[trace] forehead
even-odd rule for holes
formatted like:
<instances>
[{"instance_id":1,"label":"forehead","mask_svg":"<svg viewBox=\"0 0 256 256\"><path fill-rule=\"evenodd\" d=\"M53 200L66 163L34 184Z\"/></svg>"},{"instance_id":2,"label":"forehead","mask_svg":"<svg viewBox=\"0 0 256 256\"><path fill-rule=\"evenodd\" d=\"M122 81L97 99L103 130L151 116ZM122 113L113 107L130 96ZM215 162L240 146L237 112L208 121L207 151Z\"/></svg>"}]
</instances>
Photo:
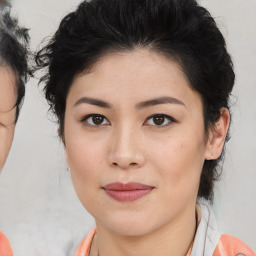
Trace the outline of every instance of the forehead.
<instances>
[{"instance_id":1,"label":"forehead","mask_svg":"<svg viewBox=\"0 0 256 256\"><path fill-rule=\"evenodd\" d=\"M194 102L199 100L201 101L199 94L194 90L192 88L187 78L179 64L160 54L147 49L140 49L138 50L124 52L108 53L96 62L89 72L82 73L76 76L71 87L67 100L70 101L76 100L77 97L86 96L99 97L107 101L112 100L117 102L120 98L123 106L126 98L128 98L126 102L141 101L155 97L171 96L182 100Z\"/></svg>"},{"instance_id":2,"label":"forehead","mask_svg":"<svg viewBox=\"0 0 256 256\"><path fill-rule=\"evenodd\" d=\"M13 109L16 103L17 95L15 83L15 77L13 73L9 68L5 67L0 67L0 113L4 113L9 111Z\"/></svg>"}]
</instances>

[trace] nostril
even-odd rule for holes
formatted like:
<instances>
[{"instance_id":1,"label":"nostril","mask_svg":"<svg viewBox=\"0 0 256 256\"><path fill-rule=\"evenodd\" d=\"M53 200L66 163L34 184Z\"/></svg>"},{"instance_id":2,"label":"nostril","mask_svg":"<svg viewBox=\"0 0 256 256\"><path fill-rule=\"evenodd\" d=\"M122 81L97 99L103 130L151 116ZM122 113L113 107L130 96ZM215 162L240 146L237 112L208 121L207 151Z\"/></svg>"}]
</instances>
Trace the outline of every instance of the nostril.
<instances>
[{"instance_id":1,"label":"nostril","mask_svg":"<svg viewBox=\"0 0 256 256\"><path fill-rule=\"evenodd\" d=\"M133 162L128 165L130 166L137 166L137 163ZM112 165L115 166L119 166L119 164L115 162L113 162Z\"/></svg>"}]
</instances>

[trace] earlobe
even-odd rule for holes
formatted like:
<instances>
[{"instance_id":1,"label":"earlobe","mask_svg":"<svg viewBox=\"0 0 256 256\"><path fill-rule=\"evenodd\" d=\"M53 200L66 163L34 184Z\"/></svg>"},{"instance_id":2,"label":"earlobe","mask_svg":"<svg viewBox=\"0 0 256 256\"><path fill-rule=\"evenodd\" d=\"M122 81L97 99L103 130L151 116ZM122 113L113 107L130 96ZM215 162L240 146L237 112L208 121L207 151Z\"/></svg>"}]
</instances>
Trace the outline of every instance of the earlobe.
<instances>
[{"instance_id":1,"label":"earlobe","mask_svg":"<svg viewBox=\"0 0 256 256\"><path fill-rule=\"evenodd\" d=\"M212 160L216 159L221 155L224 145L228 131L230 122L230 114L228 109L226 108L222 108L221 110L221 114L219 119L212 128L210 132L207 144L206 156L205 157L206 160Z\"/></svg>"}]
</instances>

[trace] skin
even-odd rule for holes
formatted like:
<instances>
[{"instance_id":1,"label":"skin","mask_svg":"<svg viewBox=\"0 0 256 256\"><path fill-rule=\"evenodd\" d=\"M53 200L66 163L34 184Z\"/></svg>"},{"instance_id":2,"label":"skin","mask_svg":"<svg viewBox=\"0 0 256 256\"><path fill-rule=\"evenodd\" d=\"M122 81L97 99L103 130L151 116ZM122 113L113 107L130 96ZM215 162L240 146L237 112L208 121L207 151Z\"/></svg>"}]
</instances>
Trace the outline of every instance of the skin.
<instances>
[{"instance_id":1,"label":"skin","mask_svg":"<svg viewBox=\"0 0 256 256\"><path fill-rule=\"evenodd\" d=\"M14 75L9 68L5 67L0 67L0 170L2 169L6 161L8 154L10 150L14 135L15 122L16 110L15 104L17 95L16 96L15 79Z\"/></svg>"},{"instance_id":2,"label":"skin","mask_svg":"<svg viewBox=\"0 0 256 256\"><path fill-rule=\"evenodd\" d=\"M198 93L191 88L179 65L158 54L146 49L139 49L131 52L111 53L106 55L99 60L90 71L76 76L67 96L63 139L65 143L67 161L71 169L72 180L78 196L85 208L94 216L97 227L97 237L94 241L90 255L97 255L98 251L102 256L129 255L137 256L142 255L186 255L194 236L196 228L195 217L196 201L202 167L205 160L219 157L223 146L229 123L229 111L223 109L221 118L211 132L207 142L204 127L202 99ZM136 201L128 202L119 202L108 196L102 187L113 182L127 183L134 181L155 187L150 193ZM109 106L97 106L87 100L81 100L81 96L105 101ZM167 96L173 99L153 105L140 103L154 99L158 99ZM96 125L91 118L85 118L91 114L99 114L104 117L101 124ZM162 116L162 124L158 126L151 116L156 114L163 114L171 117L170 120Z\"/></svg>"}]
</instances>

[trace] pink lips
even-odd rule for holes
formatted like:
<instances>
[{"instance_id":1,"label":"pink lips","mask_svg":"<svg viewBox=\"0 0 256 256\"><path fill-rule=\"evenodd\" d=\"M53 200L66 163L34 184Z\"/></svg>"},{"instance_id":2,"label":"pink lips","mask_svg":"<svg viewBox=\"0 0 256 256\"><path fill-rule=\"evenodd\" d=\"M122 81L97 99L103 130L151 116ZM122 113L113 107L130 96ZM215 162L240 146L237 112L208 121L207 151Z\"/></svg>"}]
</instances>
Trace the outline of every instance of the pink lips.
<instances>
[{"instance_id":1,"label":"pink lips","mask_svg":"<svg viewBox=\"0 0 256 256\"><path fill-rule=\"evenodd\" d=\"M134 201L138 199L151 192L154 187L139 183L133 182L125 184L116 182L118 183L112 183L105 186L103 188L108 195L114 199L121 202Z\"/></svg>"}]
</instances>

